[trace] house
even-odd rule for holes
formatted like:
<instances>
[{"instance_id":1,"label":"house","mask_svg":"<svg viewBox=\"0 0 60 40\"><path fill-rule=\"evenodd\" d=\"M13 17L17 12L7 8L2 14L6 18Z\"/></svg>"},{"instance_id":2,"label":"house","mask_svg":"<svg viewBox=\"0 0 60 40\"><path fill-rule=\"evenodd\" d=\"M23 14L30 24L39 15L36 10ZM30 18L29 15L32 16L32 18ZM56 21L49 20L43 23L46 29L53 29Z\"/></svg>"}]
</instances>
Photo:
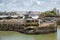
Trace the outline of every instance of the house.
<instances>
[{"instance_id":1,"label":"house","mask_svg":"<svg viewBox=\"0 0 60 40\"><path fill-rule=\"evenodd\" d=\"M32 11L34 12L30 11L26 13L28 14L25 15L26 18L31 17L34 19L37 19L39 17L40 13L41 12Z\"/></svg>"}]
</instances>

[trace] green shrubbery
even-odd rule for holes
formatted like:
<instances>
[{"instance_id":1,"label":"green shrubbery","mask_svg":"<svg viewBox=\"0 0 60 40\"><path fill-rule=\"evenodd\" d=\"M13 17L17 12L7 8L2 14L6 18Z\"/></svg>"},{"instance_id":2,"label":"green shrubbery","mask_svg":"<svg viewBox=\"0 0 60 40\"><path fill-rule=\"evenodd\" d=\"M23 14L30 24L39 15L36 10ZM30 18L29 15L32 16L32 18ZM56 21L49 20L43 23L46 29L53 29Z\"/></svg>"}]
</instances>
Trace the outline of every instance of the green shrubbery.
<instances>
[{"instance_id":1,"label":"green shrubbery","mask_svg":"<svg viewBox=\"0 0 60 40\"><path fill-rule=\"evenodd\" d=\"M41 16L42 15L46 17L52 17L56 16L56 14L53 10L51 11L42 12Z\"/></svg>"}]
</instances>

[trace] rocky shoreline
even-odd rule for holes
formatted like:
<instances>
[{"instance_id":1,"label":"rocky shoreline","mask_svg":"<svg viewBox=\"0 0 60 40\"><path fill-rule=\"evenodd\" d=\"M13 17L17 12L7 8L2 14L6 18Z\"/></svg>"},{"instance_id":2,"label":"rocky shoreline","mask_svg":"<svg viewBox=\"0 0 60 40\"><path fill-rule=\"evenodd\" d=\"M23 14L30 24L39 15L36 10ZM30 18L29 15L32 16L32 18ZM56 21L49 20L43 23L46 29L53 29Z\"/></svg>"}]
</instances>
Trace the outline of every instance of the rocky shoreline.
<instances>
[{"instance_id":1,"label":"rocky shoreline","mask_svg":"<svg viewBox=\"0 0 60 40\"><path fill-rule=\"evenodd\" d=\"M56 23L48 23L48 25L46 25L47 23L44 24L44 26L43 26L43 23L42 26L40 25L40 27L38 26L38 24L36 25L35 26L33 25L29 27L29 26L26 25L26 23L20 24L20 22L23 22L24 20L22 21L20 20L21 21L16 23L16 20L15 21L14 20L11 22L11 20L9 20L7 21L7 20L2 21L0 20L0 31L16 31L21 33L25 33L25 34L47 34L47 33L52 33L57 31L57 26ZM18 19L17 19L18 20ZM14 21L14 22L13 21ZM34 26L34 27L33 26Z\"/></svg>"},{"instance_id":2,"label":"rocky shoreline","mask_svg":"<svg viewBox=\"0 0 60 40\"><path fill-rule=\"evenodd\" d=\"M39 28L31 28L23 29L19 28L21 29L17 28L13 29L15 28L10 28L4 29L6 28L0 29L0 31L14 31L27 34L46 34L50 33L57 32L57 29L54 27L43 27Z\"/></svg>"},{"instance_id":3,"label":"rocky shoreline","mask_svg":"<svg viewBox=\"0 0 60 40\"><path fill-rule=\"evenodd\" d=\"M19 31L26 34L46 34L50 33L57 32L57 28L55 26L51 27L49 27L45 26L47 27L42 27L38 28L40 27L36 28L28 28L24 30L23 28L23 31Z\"/></svg>"}]
</instances>

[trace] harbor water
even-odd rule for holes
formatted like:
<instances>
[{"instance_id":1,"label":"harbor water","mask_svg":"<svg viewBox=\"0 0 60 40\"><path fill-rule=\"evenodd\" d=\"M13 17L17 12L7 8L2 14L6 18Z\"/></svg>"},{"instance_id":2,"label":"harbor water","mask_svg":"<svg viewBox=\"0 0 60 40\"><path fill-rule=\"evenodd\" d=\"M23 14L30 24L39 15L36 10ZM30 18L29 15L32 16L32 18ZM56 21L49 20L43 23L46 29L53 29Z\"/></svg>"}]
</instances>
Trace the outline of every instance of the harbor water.
<instances>
[{"instance_id":1,"label":"harbor water","mask_svg":"<svg viewBox=\"0 0 60 40\"><path fill-rule=\"evenodd\" d=\"M0 31L0 40L56 40L57 39L57 34L56 33L50 33L50 34L38 34L38 35L28 35L28 34L23 34L18 32L14 32L14 31ZM58 40L59 40L59 36L58 36ZM59 30L59 29L58 29ZM60 32L60 31L59 31ZM58 33L59 34L59 33Z\"/></svg>"}]
</instances>

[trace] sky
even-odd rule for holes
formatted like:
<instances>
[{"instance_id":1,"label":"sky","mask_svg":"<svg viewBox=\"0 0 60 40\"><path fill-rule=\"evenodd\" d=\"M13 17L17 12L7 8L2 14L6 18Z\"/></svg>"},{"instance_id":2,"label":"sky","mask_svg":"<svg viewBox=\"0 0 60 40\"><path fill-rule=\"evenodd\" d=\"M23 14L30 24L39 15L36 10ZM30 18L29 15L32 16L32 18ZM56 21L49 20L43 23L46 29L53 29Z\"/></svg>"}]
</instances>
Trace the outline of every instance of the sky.
<instances>
[{"instance_id":1,"label":"sky","mask_svg":"<svg viewBox=\"0 0 60 40\"><path fill-rule=\"evenodd\" d=\"M60 9L60 0L0 0L0 11L43 11L52 10L50 9L56 8Z\"/></svg>"}]
</instances>

